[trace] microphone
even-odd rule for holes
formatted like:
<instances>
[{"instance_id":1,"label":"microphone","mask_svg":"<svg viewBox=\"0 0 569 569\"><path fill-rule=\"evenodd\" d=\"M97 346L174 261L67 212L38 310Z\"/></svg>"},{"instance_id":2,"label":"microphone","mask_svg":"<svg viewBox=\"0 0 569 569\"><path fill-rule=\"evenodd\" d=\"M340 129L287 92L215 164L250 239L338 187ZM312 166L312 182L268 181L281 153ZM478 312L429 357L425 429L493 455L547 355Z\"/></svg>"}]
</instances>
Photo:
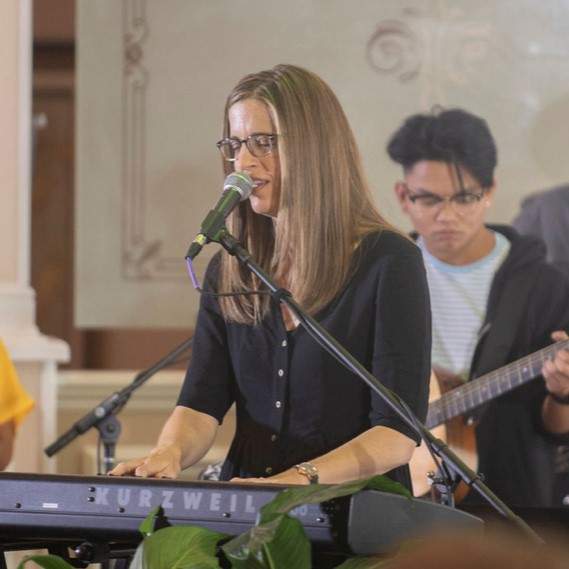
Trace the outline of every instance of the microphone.
<instances>
[{"instance_id":1,"label":"microphone","mask_svg":"<svg viewBox=\"0 0 569 569\"><path fill-rule=\"evenodd\" d=\"M185 258L191 261L198 255L205 244L214 239L219 232L224 226L225 220L229 214L237 205L241 201L248 199L252 192L254 183L251 177L245 172L233 172L227 176L224 182L222 195L215 207L207 215L202 223L200 232L195 238L190 245Z\"/></svg>"}]
</instances>

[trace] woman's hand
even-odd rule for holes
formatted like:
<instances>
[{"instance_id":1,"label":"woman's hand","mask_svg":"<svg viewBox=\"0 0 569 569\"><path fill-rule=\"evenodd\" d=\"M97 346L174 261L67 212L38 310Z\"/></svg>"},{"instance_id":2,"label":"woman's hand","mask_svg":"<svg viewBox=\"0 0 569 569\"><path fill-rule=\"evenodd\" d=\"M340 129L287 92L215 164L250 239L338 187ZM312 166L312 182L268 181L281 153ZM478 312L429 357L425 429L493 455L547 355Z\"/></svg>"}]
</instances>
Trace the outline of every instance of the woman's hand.
<instances>
[{"instance_id":1,"label":"woman's hand","mask_svg":"<svg viewBox=\"0 0 569 569\"><path fill-rule=\"evenodd\" d=\"M294 469L290 469L279 474L265 478L232 478L229 482L243 484L271 484L294 485L307 485L309 482L308 478L300 474Z\"/></svg>"},{"instance_id":2,"label":"woman's hand","mask_svg":"<svg viewBox=\"0 0 569 569\"><path fill-rule=\"evenodd\" d=\"M270 479L266 478L242 478L236 477L231 479L230 480L231 483L244 484L263 484L270 483Z\"/></svg>"},{"instance_id":3,"label":"woman's hand","mask_svg":"<svg viewBox=\"0 0 569 569\"><path fill-rule=\"evenodd\" d=\"M169 445L168 446L158 447L152 450L148 456L120 463L111 471L107 474L114 476L121 476L130 475L142 477L169 478L174 479L178 477L181 471L181 451L177 446Z\"/></svg>"}]
</instances>

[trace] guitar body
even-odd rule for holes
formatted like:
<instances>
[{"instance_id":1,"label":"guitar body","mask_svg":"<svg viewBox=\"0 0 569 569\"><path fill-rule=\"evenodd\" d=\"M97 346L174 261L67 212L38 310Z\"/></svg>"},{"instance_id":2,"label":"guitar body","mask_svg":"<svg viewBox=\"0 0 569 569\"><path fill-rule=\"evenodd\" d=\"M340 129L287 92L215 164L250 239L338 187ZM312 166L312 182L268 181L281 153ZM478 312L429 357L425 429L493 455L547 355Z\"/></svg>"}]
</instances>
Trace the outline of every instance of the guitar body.
<instances>
[{"instance_id":1,"label":"guitar body","mask_svg":"<svg viewBox=\"0 0 569 569\"><path fill-rule=\"evenodd\" d=\"M475 434L474 426L468 426L460 416L431 429L434 436L442 440L471 468L476 471L478 465ZM431 455L423 442L415 451L409 464L413 488L413 492L416 497L424 496L430 492L431 488L429 473L432 472L436 473L437 469ZM440 399L443 394L462 384L462 380L438 370L431 372L429 394L429 404ZM461 482L457 488L454 495L456 503L465 497L469 490L468 486Z\"/></svg>"}]
</instances>

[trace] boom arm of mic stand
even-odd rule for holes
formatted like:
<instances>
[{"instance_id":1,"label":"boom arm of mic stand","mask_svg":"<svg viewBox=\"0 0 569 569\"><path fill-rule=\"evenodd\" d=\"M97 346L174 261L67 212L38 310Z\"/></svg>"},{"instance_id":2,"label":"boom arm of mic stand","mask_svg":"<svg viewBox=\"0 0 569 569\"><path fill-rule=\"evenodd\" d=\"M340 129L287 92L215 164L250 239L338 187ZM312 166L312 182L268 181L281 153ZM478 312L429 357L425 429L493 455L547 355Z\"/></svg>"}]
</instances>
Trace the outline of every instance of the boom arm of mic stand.
<instances>
[{"instance_id":1,"label":"boom arm of mic stand","mask_svg":"<svg viewBox=\"0 0 569 569\"><path fill-rule=\"evenodd\" d=\"M502 515L511 521L530 537L538 543L544 543L541 537L523 520L518 516L483 483L479 475L471 469L445 444L434 436L413 414L411 410L398 399L396 395L382 384L313 318L305 312L294 300L289 292L278 287L266 273L255 262L248 251L240 245L238 241L226 231L220 234L218 241L225 249L258 277L269 290L272 296L290 309L314 340L363 381L388 404L393 411L428 444L447 466L459 475L468 485L472 487L493 507Z\"/></svg>"},{"instance_id":2,"label":"boom arm of mic stand","mask_svg":"<svg viewBox=\"0 0 569 569\"><path fill-rule=\"evenodd\" d=\"M177 358L191 346L194 339L190 337L151 367L137 374L132 382L122 389L112 394L101 402L95 407L72 425L73 426L59 437L50 445L43 450L47 456L51 457L72 442L76 437L97 426L98 424L111 415L118 413L127 402L133 392L141 386L157 372L174 362Z\"/></svg>"}]
</instances>

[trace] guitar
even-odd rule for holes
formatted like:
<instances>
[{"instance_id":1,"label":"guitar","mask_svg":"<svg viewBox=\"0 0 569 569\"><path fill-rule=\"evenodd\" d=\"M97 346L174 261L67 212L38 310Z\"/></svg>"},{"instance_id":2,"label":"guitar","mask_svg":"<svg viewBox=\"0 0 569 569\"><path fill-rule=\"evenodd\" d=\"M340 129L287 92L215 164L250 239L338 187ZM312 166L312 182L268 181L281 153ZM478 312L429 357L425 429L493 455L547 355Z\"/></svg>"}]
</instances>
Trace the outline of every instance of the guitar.
<instances>
[{"instance_id":1,"label":"guitar","mask_svg":"<svg viewBox=\"0 0 569 569\"><path fill-rule=\"evenodd\" d=\"M446 442L453 451L472 469L476 471L478 464L474 424L466 424L462 415L532 380L541 374L541 370L545 361L552 358L559 350L569 349L569 340L563 340L524 357L466 383L449 376L439 377L433 370L430 380L429 407L425 425L438 438ZM414 493L415 496L423 496L429 492L431 486L429 473L437 470L429 452L423 442L415 451L409 464ZM460 501L468 491L467 485L462 484L455 494L456 501ZM457 382L462 384L456 387Z\"/></svg>"}]
</instances>

